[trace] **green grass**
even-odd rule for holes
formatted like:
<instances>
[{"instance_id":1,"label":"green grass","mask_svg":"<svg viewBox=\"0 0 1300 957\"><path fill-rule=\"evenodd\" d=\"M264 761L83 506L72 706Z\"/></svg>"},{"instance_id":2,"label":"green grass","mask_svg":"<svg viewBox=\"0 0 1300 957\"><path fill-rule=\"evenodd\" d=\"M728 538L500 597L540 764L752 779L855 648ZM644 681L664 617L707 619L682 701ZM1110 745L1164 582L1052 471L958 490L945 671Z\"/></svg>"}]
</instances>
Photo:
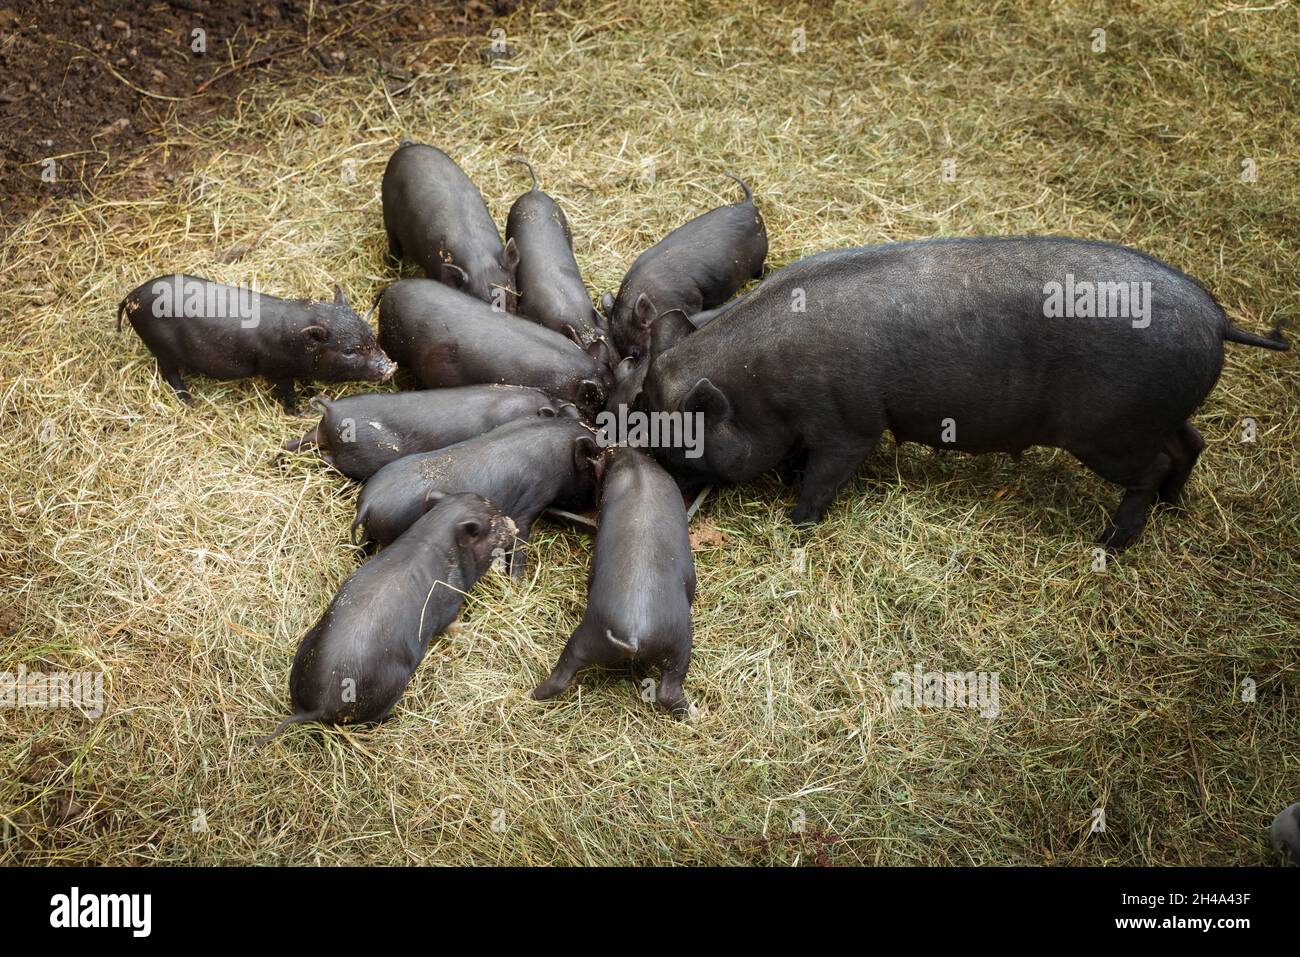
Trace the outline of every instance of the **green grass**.
<instances>
[{"instance_id":1,"label":"green grass","mask_svg":"<svg viewBox=\"0 0 1300 957\"><path fill-rule=\"evenodd\" d=\"M64 710L0 709L0 863L503 863L1258 864L1270 860L1265 833L1271 816L1300 795L1296 661L1300 632L1300 397L1295 356L1229 345L1223 378L1193 420L1208 440L1182 512L1158 508L1139 543L1102 573L1091 570L1092 542L1120 495L1062 452L972 458L883 443L813 536L800 539L784 517L795 491L775 478L715 492L700 514L694 660L686 688L700 710L694 723L672 721L642 702L630 673L589 673L556 704L528 700L582 614L589 541L571 529L543 526L523 585L490 574L473 592L460 622L431 652L391 722L375 730L293 730L262 751L250 746L286 712L292 651L360 557L346 542L356 490L308 455L279 457L278 444L306 426L281 414L264 384L194 381L196 409L176 404L137 337L113 332L115 303L144 278L181 269L283 295L324 295L336 279L360 305L396 275L385 257L377 184L390 151L406 135L445 147L478 183L499 223L527 180L505 158L525 154L566 210L593 295L614 287L638 252L690 216L736 197L726 169L751 181L771 233L771 267L829 248L939 235L1054 233L1102 238L1143 248L1203 281L1242 327L1262 332L1297 310L1295 227L1300 218L1300 18L1294 5L1144 4L792 5L657 3L571 5L502 22L519 55L495 69L444 43L395 57L421 76L406 95L387 97L379 74L252 89L233 116L199 129L161 128L158 149L193 143L207 156L168 192L138 197L128 186L149 155L113 171L86 202L50 207L16 230L0 253L0 423L12 441L0 460L4 537L0 545L0 669L104 671L107 710L96 722ZM1002 714L889 708L892 673L924 668L999 672ZM1244 416L1259 421L1257 443L1238 441ZM1107 29L1107 52L1090 51L1092 28ZM1257 182L1240 181L1242 158L1257 161ZM448 89L446 56L465 84ZM800 25L809 49L790 52Z\"/></svg>"}]
</instances>

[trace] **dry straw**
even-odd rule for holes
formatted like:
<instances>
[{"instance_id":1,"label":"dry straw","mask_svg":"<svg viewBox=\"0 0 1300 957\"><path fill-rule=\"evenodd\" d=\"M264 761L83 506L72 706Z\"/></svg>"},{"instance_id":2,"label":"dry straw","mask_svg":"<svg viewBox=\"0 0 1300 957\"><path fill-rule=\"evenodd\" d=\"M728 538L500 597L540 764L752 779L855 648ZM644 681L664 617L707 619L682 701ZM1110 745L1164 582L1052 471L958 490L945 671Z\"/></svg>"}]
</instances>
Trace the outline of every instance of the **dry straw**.
<instances>
[{"instance_id":1,"label":"dry straw","mask_svg":"<svg viewBox=\"0 0 1300 957\"><path fill-rule=\"evenodd\" d=\"M104 671L108 710L97 722L65 710L0 709L0 862L195 863L1259 863L1270 817L1300 795L1296 666L1300 617L1296 358L1231 346L1223 378L1196 419L1208 442L1183 514L1158 509L1140 544L1103 574L1091 571L1090 541L1119 497L1061 452L974 458L883 446L813 535L799 540L783 517L794 495L775 478L714 494L698 519L696 653L687 687L700 711L695 723L672 722L641 700L632 674L591 674L554 705L527 700L581 615L589 542L575 530L545 526L523 585L492 574L473 592L459 626L434 647L390 724L340 733L298 728L260 752L249 745L287 711L287 673L296 643L361 556L345 542L356 490L308 455L278 456L279 442L302 431L261 384L194 381L195 409L174 401L138 338L112 331L117 299L148 276L180 269L285 295L325 294L337 279L361 307L395 274L384 254L377 183L394 143L407 136L444 146L477 181L499 223L526 180L505 158L525 154L566 210L592 294L614 287L636 253L691 215L738 195L724 169L752 182L772 236L772 266L830 247L939 235L1063 232L1138 245L1202 279L1243 327L1262 331L1295 309L1300 133L1296 122L1297 10L1167 2L1104 13L1088 4L987 4L949 11L898 3L797 5L650 3L567 6L503 21L515 58L484 64L475 42L450 55L447 43L400 55L418 80L394 97L378 73L248 90L232 115L200 128L162 127L155 154L110 174L87 201L51 207L15 231L0 254L0 421L11 441L0 461L4 514L1 668ZM891 674L914 667L998 672L1002 712L890 710ZM132 199L131 177L181 143L201 156L193 171L166 191ZM1256 443L1238 441L1243 416L1258 420ZM1092 52L1093 28L1107 29L1106 52Z\"/></svg>"}]
</instances>

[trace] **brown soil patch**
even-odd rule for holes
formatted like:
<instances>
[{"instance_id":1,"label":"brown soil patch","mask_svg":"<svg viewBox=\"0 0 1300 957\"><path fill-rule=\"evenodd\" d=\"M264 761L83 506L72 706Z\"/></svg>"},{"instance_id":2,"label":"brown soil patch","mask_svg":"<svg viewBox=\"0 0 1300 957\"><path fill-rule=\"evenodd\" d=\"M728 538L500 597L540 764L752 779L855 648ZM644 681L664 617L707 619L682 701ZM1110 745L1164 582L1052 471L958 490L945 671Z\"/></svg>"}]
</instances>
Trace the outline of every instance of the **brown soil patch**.
<instances>
[{"instance_id":1,"label":"brown soil patch","mask_svg":"<svg viewBox=\"0 0 1300 957\"><path fill-rule=\"evenodd\" d=\"M6 0L0 8L0 226L6 232L17 220L54 196L82 195L98 179L152 148L150 160L123 185L128 196L170 180L189 163L185 145L170 141L165 131L185 127L215 113L235 110L246 84L292 76L381 71L394 92L410 82L413 73L393 55L405 45L442 36L461 37L486 34L486 21L519 6L518 0L417 3L310 3L304 0L236 0L214 6L183 0L138 5L111 0L50 4L34 0Z\"/></svg>"}]
</instances>

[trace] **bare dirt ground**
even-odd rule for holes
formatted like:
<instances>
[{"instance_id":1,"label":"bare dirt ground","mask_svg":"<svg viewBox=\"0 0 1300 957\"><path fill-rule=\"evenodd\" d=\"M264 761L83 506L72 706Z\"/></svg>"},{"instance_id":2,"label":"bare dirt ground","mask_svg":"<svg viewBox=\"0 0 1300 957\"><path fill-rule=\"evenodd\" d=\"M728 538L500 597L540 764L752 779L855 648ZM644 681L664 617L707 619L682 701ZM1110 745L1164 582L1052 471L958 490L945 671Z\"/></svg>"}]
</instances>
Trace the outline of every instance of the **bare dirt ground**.
<instances>
[{"instance_id":1,"label":"bare dirt ground","mask_svg":"<svg viewBox=\"0 0 1300 957\"><path fill-rule=\"evenodd\" d=\"M128 186L132 195L170 182L192 161L187 143L166 133L238 109L239 94L249 86L306 75L332 76L369 71L382 73L395 90L409 82L411 73L391 60L395 50L436 37L482 36L486 21L519 5L513 0L417 3L238 0L214 4L186 0L133 4L112 0L49 3L38 0L6 0L0 12L0 230L49 198L84 195L88 181L113 172L123 159L144 150L155 155ZM46 173L48 159L56 163L53 179Z\"/></svg>"}]
</instances>

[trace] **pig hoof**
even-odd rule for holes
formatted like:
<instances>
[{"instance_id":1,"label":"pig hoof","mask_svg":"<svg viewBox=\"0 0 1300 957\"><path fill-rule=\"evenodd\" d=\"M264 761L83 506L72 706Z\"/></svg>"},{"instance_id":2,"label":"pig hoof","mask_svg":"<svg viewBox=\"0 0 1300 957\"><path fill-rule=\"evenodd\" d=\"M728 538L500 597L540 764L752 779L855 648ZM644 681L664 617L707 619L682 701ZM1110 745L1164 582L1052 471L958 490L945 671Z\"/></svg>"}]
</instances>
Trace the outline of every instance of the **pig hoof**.
<instances>
[{"instance_id":1,"label":"pig hoof","mask_svg":"<svg viewBox=\"0 0 1300 957\"><path fill-rule=\"evenodd\" d=\"M536 701L544 701L553 698L564 689L561 687L557 687L552 683L548 681L544 681L533 689L529 694L530 698Z\"/></svg>"},{"instance_id":2,"label":"pig hoof","mask_svg":"<svg viewBox=\"0 0 1300 957\"><path fill-rule=\"evenodd\" d=\"M801 503L791 510L789 517L792 523L797 526L804 527L809 527L815 525L821 521L823 513L819 510Z\"/></svg>"},{"instance_id":3,"label":"pig hoof","mask_svg":"<svg viewBox=\"0 0 1300 957\"><path fill-rule=\"evenodd\" d=\"M679 698L670 701L660 700L658 703L676 719L681 720L687 720L693 717L693 709L688 699L684 695Z\"/></svg>"},{"instance_id":4,"label":"pig hoof","mask_svg":"<svg viewBox=\"0 0 1300 957\"><path fill-rule=\"evenodd\" d=\"M1182 488L1174 491L1167 491L1163 488L1157 492L1156 502L1180 511L1185 510L1184 491Z\"/></svg>"},{"instance_id":5,"label":"pig hoof","mask_svg":"<svg viewBox=\"0 0 1300 957\"><path fill-rule=\"evenodd\" d=\"M1098 544L1116 553L1121 553L1126 549L1134 537L1136 533L1131 531L1121 529L1115 526L1109 526L1097 540Z\"/></svg>"}]
</instances>

